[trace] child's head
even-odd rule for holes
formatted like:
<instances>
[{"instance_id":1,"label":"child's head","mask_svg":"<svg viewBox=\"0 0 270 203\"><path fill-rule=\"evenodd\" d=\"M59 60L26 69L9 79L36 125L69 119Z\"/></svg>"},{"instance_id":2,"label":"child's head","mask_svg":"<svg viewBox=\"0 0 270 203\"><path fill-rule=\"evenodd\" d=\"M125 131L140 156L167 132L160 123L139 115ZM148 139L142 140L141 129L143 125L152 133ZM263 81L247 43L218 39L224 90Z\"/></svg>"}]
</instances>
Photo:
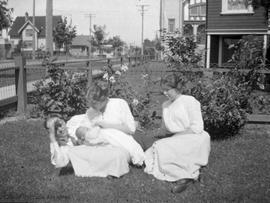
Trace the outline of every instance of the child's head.
<instances>
[{"instance_id":1,"label":"child's head","mask_svg":"<svg viewBox=\"0 0 270 203\"><path fill-rule=\"evenodd\" d=\"M54 132L56 140L59 141L60 139L63 140L67 140L68 138L68 133L66 125L64 120L61 119L57 117L50 117L52 118L48 118L45 124L45 127L48 129L52 130Z\"/></svg>"},{"instance_id":2,"label":"child's head","mask_svg":"<svg viewBox=\"0 0 270 203\"><path fill-rule=\"evenodd\" d=\"M85 139L86 134L89 129L89 128L81 126L82 127L78 127L76 130L75 134L78 139L78 140L82 141L86 140Z\"/></svg>"},{"instance_id":3,"label":"child's head","mask_svg":"<svg viewBox=\"0 0 270 203\"><path fill-rule=\"evenodd\" d=\"M79 141L80 139L80 141L89 140L96 139L98 135L99 129L100 128L96 126L96 127L89 128L87 127L81 126L77 128L75 134Z\"/></svg>"}]
</instances>

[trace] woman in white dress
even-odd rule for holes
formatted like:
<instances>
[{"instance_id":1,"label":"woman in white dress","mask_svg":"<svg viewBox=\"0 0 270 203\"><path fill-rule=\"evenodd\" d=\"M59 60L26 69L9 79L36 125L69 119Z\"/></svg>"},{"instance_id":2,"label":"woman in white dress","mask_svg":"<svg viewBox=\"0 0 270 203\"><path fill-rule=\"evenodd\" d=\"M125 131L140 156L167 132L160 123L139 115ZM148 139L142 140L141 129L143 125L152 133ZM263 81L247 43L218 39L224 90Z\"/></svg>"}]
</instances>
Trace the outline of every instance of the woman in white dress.
<instances>
[{"instance_id":1,"label":"woman in white dress","mask_svg":"<svg viewBox=\"0 0 270 203\"><path fill-rule=\"evenodd\" d=\"M103 177L110 176L119 177L129 172L129 163L131 162L135 165L142 165L144 161L145 157L144 153L140 145L131 136L136 130L135 122L128 105L125 100L116 98L108 98L108 88L103 89L96 85L88 96L91 107L85 114L74 116L67 122L63 130L66 130L68 135L74 137L76 140L75 132L78 127L83 126L90 128L93 126L101 126L100 133L110 144L109 145L85 146L87 145L73 146L73 145L70 139L56 140L55 135L56 133L52 127L52 122L48 124L50 137L51 163L57 168L66 166L70 161L72 165L76 176L91 177L96 176Z\"/></svg>"},{"instance_id":2,"label":"woman in white dress","mask_svg":"<svg viewBox=\"0 0 270 203\"><path fill-rule=\"evenodd\" d=\"M191 183L199 177L201 167L207 165L210 151L210 137L208 133L204 131L203 121L199 102L194 97L181 94L177 87L177 82L175 77L171 76L165 79L162 86L164 93L169 99L163 103L163 116L163 125L161 131L164 135L166 134L170 136L156 141L155 141L151 147L146 150L145 171L146 173L151 174L158 179L177 183L176 187L173 187L172 192L182 192Z\"/></svg>"}]
</instances>

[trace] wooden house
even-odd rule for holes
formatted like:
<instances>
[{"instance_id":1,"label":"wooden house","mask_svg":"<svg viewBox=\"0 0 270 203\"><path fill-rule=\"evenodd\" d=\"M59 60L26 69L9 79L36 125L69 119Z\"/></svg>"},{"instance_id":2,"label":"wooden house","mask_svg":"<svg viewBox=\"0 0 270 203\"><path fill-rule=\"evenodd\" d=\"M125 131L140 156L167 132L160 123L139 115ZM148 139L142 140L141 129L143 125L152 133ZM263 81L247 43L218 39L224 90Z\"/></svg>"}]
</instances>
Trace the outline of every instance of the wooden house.
<instances>
[{"instance_id":1,"label":"wooden house","mask_svg":"<svg viewBox=\"0 0 270 203\"><path fill-rule=\"evenodd\" d=\"M264 8L260 7L255 9L253 8L250 0L207 0L206 9L207 16L206 23L206 32L207 36L206 51L207 49L206 58L206 68L213 67L225 67L229 65L228 62L231 57L233 53L233 50L229 49L230 45L235 43L245 35L259 35L263 38L264 44L264 54L266 54L267 46L267 36L269 33L269 29L267 20L265 14Z\"/></svg>"}]
</instances>

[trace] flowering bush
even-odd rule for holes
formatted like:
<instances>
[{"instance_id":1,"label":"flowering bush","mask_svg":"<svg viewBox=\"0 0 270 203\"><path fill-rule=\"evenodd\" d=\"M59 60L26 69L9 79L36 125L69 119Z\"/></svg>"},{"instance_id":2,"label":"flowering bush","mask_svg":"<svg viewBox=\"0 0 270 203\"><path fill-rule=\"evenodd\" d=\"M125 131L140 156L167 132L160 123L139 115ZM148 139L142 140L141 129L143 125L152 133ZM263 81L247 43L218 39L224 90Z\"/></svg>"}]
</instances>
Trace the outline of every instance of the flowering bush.
<instances>
[{"instance_id":1,"label":"flowering bush","mask_svg":"<svg viewBox=\"0 0 270 203\"><path fill-rule=\"evenodd\" d=\"M198 67L198 63L201 59L201 55L200 54L196 52L197 45L192 36L182 36L184 37L179 36L179 33L175 32L177 33L172 34L168 34L164 33L165 38L164 36L165 52L166 60L168 63L168 65L171 65L176 68L180 69L188 67Z\"/></svg>"},{"instance_id":2,"label":"flowering bush","mask_svg":"<svg viewBox=\"0 0 270 203\"><path fill-rule=\"evenodd\" d=\"M130 107L132 113L136 120L139 120L140 126L145 127L149 127L155 119L156 114L152 107L154 105L150 101L150 93L148 89L148 83L150 79L147 74L144 74L143 81L144 81L141 88L145 91L139 93L130 83L127 76L128 66L125 64L120 67L119 71L117 70L110 71L113 69L107 69L104 75L103 74L103 79L108 82L110 88L110 92L109 96L113 98L120 98L125 99L128 103Z\"/></svg>"},{"instance_id":3,"label":"flowering bush","mask_svg":"<svg viewBox=\"0 0 270 203\"><path fill-rule=\"evenodd\" d=\"M47 66L48 75L44 79L39 81L35 84L36 88L33 99L39 110L41 115L46 117L49 114L57 114L65 119L67 119L72 116L76 114L84 113L86 109L86 101L85 97L87 81L87 74L82 72L74 73L68 72L55 66Z\"/></svg>"},{"instance_id":4,"label":"flowering bush","mask_svg":"<svg viewBox=\"0 0 270 203\"><path fill-rule=\"evenodd\" d=\"M58 114L65 119L67 119L74 115L84 113L87 108L86 96L87 75L85 72L71 73L48 63L47 66L48 73L47 77L35 84L37 90L34 94L34 103L37 104L37 108L42 116L46 116L50 114ZM138 120L141 126L149 126L154 118L155 112L151 112L150 94L146 90L139 94L132 85L128 82L127 75L128 67L125 63L118 70L114 70L111 66L104 67L104 74L100 77L93 79L93 82L102 85L109 85L109 97L122 98L127 101L136 120ZM145 76L144 81L149 80ZM146 81L143 85L147 85Z\"/></svg>"}]
</instances>

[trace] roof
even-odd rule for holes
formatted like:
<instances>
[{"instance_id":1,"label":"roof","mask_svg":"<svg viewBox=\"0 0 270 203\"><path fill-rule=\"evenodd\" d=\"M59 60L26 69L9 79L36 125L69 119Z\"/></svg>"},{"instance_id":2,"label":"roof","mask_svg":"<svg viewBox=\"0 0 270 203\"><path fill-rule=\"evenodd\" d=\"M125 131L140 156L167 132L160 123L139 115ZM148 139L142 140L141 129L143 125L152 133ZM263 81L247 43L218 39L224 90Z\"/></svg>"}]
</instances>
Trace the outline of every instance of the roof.
<instances>
[{"instance_id":1,"label":"roof","mask_svg":"<svg viewBox=\"0 0 270 203\"><path fill-rule=\"evenodd\" d=\"M72 41L72 46L89 46L89 36L85 35L77 35Z\"/></svg>"},{"instance_id":2,"label":"roof","mask_svg":"<svg viewBox=\"0 0 270 203\"><path fill-rule=\"evenodd\" d=\"M25 26L25 16L18 16L13 23L9 32L10 37L13 38L20 38L19 31L23 26ZM45 37L46 27L46 16L35 16L35 27L40 31L39 36L40 37ZM63 20L61 16L53 16L53 27L55 27L58 22ZM32 17L29 16L28 19L32 24Z\"/></svg>"}]
</instances>

